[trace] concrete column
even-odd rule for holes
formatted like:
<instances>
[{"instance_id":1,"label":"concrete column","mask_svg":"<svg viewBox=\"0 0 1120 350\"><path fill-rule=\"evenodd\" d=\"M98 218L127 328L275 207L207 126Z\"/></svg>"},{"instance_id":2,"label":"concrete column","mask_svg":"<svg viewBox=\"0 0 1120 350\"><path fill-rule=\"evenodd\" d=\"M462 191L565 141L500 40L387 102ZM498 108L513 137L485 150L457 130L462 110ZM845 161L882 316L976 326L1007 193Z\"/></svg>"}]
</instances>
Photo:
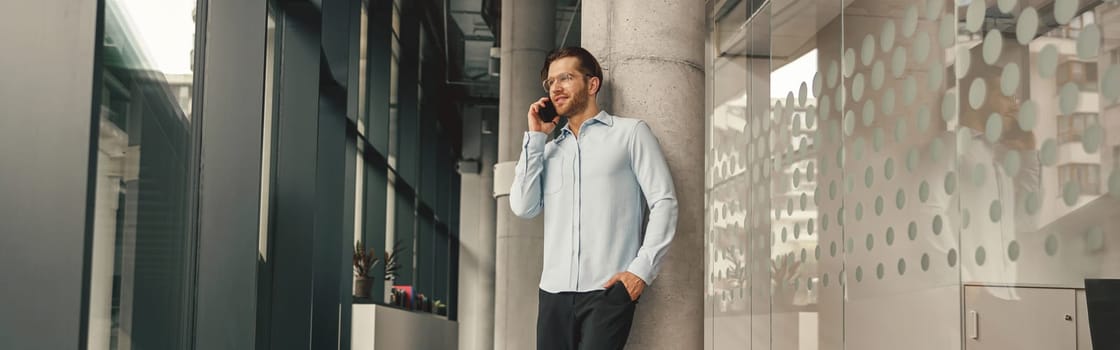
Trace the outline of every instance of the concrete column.
<instances>
[{"instance_id":1,"label":"concrete column","mask_svg":"<svg viewBox=\"0 0 1120 350\"><path fill-rule=\"evenodd\" d=\"M643 119L651 126L669 163L679 201L679 221L675 239L665 259L659 276L645 293L638 307L628 346L633 349L698 349L703 347L703 290L704 126L704 77L705 1L588 0L583 2L582 44L598 57L606 73L605 88L599 98L601 107L616 115Z\"/></svg>"},{"instance_id":2,"label":"concrete column","mask_svg":"<svg viewBox=\"0 0 1120 350\"><path fill-rule=\"evenodd\" d=\"M502 1L500 91L499 162L516 161L520 154L523 134L528 128L525 116L529 105L546 94L540 86L539 72L546 55L555 47L555 0ZM494 349L535 349L538 288L543 261L543 215L528 221L517 217L509 209L508 196L499 196L497 203L497 220Z\"/></svg>"},{"instance_id":3,"label":"concrete column","mask_svg":"<svg viewBox=\"0 0 1120 350\"><path fill-rule=\"evenodd\" d=\"M467 160L478 160L479 173L461 173L460 236L458 331L460 350L490 350L494 348L495 235L496 203L492 195L493 187L493 165L497 157L497 134L482 134L482 128L497 125L496 108L471 108L465 115L463 127L463 158Z\"/></svg>"}]
</instances>

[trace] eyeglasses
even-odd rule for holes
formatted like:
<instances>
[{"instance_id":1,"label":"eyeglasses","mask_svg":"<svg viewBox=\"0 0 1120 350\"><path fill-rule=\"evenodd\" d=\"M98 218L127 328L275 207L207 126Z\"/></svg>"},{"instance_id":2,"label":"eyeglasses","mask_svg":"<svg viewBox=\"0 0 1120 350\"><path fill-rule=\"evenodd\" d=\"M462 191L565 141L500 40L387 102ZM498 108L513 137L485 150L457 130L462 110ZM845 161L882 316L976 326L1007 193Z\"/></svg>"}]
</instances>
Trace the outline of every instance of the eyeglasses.
<instances>
[{"instance_id":1,"label":"eyeglasses","mask_svg":"<svg viewBox=\"0 0 1120 350\"><path fill-rule=\"evenodd\" d=\"M555 78L549 78L542 82L542 86L546 93L550 92L553 84L558 82L565 86L569 86L572 80L577 77L571 73L563 73ZM586 77L592 77L592 75L588 74L582 74Z\"/></svg>"}]
</instances>

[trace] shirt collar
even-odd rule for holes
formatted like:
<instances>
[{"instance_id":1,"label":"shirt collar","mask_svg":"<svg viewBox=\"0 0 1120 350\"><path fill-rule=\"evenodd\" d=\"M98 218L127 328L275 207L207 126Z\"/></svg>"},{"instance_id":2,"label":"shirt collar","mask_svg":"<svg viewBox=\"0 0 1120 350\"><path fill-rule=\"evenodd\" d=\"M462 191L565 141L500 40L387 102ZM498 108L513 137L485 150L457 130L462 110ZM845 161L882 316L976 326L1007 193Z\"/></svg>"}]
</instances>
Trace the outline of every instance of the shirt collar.
<instances>
[{"instance_id":1,"label":"shirt collar","mask_svg":"<svg viewBox=\"0 0 1120 350\"><path fill-rule=\"evenodd\" d=\"M614 117L602 110L594 117L584 122L584 126L593 125L591 124L600 123L609 127L613 126L614 121ZM553 142L559 142L565 138L573 132L570 129L570 124L564 126L559 134Z\"/></svg>"},{"instance_id":2,"label":"shirt collar","mask_svg":"<svg viewBox=\"0 0 1120 350\"><path fill-rule=\"evenodd\" d=\"M612 116L605 112L606 111L601 110L595 117L590 120L596 121L601 123L609 127L613 125L614 120Z\"/></svg>"}]
</instances>

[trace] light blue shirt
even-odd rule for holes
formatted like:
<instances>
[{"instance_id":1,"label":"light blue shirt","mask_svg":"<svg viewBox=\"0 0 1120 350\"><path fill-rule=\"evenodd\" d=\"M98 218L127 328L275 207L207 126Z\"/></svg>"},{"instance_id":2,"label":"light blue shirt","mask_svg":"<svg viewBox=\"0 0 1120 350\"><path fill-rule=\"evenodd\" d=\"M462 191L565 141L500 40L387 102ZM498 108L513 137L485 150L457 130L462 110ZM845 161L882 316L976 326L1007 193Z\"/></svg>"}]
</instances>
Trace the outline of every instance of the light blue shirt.
<instances>
[{"instance_id":1,"label":"light blue shirt","mask_svg":"<svg viewBox=\"0 0 1120 350\"><path fill-rule=\"evenodd\" d=\"M510 205L513 212L522 218L530 218L544 212L544 257L540 288L548 292L583 292L603 289L602 285L618 272L629 271L651 285L659 270L660 264L675 233L677 221L677 201L669 169L655 137L647 124L639 120L612 116L603 111L581 125L578 139L566 125L556 139L546 143L547 135L540 132L526 132L523 141L523 149L517 165L510 195ZM640 238L643 219L643 195L650 211L644 239Z\"/></svg>"}]
</instances>

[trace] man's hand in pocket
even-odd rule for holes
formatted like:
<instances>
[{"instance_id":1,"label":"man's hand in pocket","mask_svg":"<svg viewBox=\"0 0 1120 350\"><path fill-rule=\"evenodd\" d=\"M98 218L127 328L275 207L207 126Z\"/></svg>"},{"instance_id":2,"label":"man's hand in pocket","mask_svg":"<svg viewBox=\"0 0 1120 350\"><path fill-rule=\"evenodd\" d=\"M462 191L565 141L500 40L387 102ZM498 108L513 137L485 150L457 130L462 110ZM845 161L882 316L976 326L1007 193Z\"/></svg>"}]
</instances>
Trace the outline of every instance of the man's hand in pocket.
<instances>
[{"instance_id":1,"label":"man's hand in pocket","mask_svg":"<svg viewBox=\"0 0 1120 350\"><path fill-rule=\"evenodd\" d=\"M646 282L636 275L627 271L623 271L613 276L603 287L605 288L609 288L617 281L621 281L625 287L630 297L631 301L637 300L645 290L643 289L647 286Z\"/></svg>"}]
</instances>

